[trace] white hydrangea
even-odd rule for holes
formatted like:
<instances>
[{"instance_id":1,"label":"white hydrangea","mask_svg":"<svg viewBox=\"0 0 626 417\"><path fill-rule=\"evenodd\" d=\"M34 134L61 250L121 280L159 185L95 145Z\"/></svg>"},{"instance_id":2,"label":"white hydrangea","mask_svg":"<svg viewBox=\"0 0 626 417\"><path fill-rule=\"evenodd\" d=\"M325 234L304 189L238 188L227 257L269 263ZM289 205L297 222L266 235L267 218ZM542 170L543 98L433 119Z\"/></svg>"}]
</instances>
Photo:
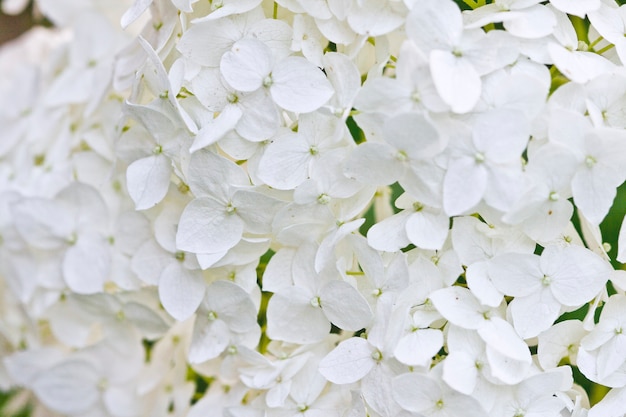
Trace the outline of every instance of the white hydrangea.
<instances>
[{"instance_id":1,"label":"white hydrangea","mask_svg":"<svg viewBox=\"0 0 626 417\"><path fill-rule=\"evenodd\" d=\"M35 30L0 49L0 390L22 390L2 413L10 415L24 397L32 404L32 416L111 417L323 417L491 416L620 417L626 412L625 278L620 263L626 259L626 222L623 211L626 150L625 7L612 0L344 0L153 0L117 1L37 0L35 6L56 28ZM18 13L26 2L2 1L4 12Z\"/></svg>"}]
</instances>

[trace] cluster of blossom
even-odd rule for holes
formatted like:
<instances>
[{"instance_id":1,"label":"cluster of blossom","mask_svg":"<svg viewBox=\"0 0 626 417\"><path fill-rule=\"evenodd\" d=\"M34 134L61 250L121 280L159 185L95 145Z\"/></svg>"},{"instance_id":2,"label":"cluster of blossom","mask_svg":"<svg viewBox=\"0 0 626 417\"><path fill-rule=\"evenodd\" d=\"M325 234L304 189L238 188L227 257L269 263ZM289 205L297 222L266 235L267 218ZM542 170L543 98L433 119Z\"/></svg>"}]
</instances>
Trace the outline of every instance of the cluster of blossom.
<instances>
[{"instance_id":1,"label":"cluster of blossom","mask_svg":"<svg viewBox=\"0 0 626 417\"><path fill-rule=\"evenodd\" d=\"M626 274L613 266L626 261L626 230L620 235L616 251L604 243L599 225L615 207L616 190L626 179L626 9L611 0L465 0L465 12L453 0L157 0L38 0L37 5L57 29L37 29L0 53L0 389L23 388L34 400L33 416L110 417L431 417L619 417L626 414ZM595 404L589 402L588 387L607 387L608 394ZM6 1L3 7L18 11L23 1Z\"/></svg>"}]
</instances>

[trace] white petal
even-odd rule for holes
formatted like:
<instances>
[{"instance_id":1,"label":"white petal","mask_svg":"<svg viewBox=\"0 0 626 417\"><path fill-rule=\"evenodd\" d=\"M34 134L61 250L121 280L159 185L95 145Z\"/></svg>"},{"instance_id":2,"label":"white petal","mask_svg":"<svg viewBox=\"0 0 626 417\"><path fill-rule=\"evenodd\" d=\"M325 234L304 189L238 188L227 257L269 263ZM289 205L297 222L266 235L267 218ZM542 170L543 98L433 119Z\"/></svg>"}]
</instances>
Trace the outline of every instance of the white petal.
<instances>
[{"instance_id":1,"label":"white petal","mask_svg":"<svg viewBox=\"0 0 626 417\"><path fill-rule=\"evenodd\" d=\"M271 225L274 217L279 209L284 205L281 201L263 194L264 193L251 189L246 190L238 190L233 194L232 201L237 210L237 213L244 222L246 232L258 234L271 233Z\"/></svg>"},{"instance_id":2,"label":"white petal","mask_svg":"<svg viewBox=\"0 0 626 417\"><path fill-rule=\"evenodd\" d=\"M526 148L530 135L530 128L529 124L520 112L513 110L498 109L500 110L492 110L481 114L477 117L473 126L473 134L474 142L477 148L485 151L490 161L497 162L509 162L515 159L519 159Z\"/></svg>"},{"instance_id":3,"label":"white petal","mask_svg":"<svg viewBox=\"0 0 626 417\"><path fill-rule=\"evenodd\" d=\"M616 259L622 263L626 263L626 216L625 216L620 227L618 239L618 253Z\"/></svg>"},{"instance_id":4,"label":"white petal","mask_svg":"<svg viewBox=\"0 0 626 417\"><path fill-rule=\"evenodd\" d=\"M195 321L193 335L189 350L188 359L191 364L200 363L219 356L229 344L230 340L230 333L227 324L221 320L209 321L205 316L198 316Z\"/></svg>"},{"instance_id":5,"label":"white petal","mask_svg":"<svg viewBox=\"0 0 626 417\"><path fill-rule=\"evenodd\" d=\"M241 38L241 31L231 19L223 19L206 23L201 23L193 25L185 31L176 46L182 55L195 63L208 67L218 67L222 56L226 52L231 48L234 42Z\"/></svg>"},{"instance_id":6,"label":"white petal","mask_svg":"<svg viewBox=\"0 0 626 417\"><path fill-rule=\"evenodd\" d=\"M393 6L386 2L381 2L377 0L362 0L359 7L353 8L347 16L347 21L352 29L359 34L370 36L380 36L391 32L402 24L404 20L405 9L401 8L401 5Z\"/></svg>"},{"instance_id":7,"label":"white petal","mask_svg":"<svg viewBox=\"0 0 626 417\"><path fill-rule=\"evenodd\" d=\"M229 131L233 130L241 118L242 116L242 111L238 106L228 105L223 110L216 118L205 124L197 134L189 150L192 153L198 150L213 144L224 137Z\"/></svg>"},{"instance_id":8,"label":"white petal","mask_svg":"<svg viewBox=\"0 0 626 417\"><path fill-rule=\"evenodd\" d=\"M609 263L596 254L586 248L574 245L561 248L550 246L543 251L541 259L541 267L544 273L552 278L550 287L555 298L562 304L568 306L578 306L590 300L604 288L606 282L610 276L612 269Z\"/></svg>"},{"instance_id":9,"label":"white petal","mask_svg":"<svg viewBox=\"0 0 626 417\"><path fill-rule=\"evenodd\" d=\"M471 209L480 202L486 190L488 177L485 167L481 165L471 158L464 157L451 161L444 178L443 203L445 212L450 216L462 214Z\"/></svg>"},{"instance_id":10,"label":"white petal","mask_svg":"<svg viewBox=\"0 0 626 417\"><path fill-rule=\"evenodd\" d=\"M272 58L270 48L259 40L253 39L242 39L234 44L231 49L223 55L220 64L220 68L222 75L229 85L238 91L247 92L252 92L262 87L265 78L269 75L272 70Z\"/></svg>"},{"instance_id":11,"label":"white petal","mask_svg":"<svg viewBox=\"0 0 626 417\"><path fill-rule=\"evenodd\" d=\"M551 0L550 4L559 10L563 12L568 14L577 16L583 19L587 13L597 10L601 5L601 0Z\"/></svg>"},{"instance_id":12,"label":"white petal","mask_svg":"<svg viewBox=\"0 0 626 417\"><path fill-rule=\"evenodd\" d=\"M504 26L508 32L517 37L529 39L537 39L551 34L557 22L555 17L552 11L543 5L537 4L537 5L523 9L515 19L508 20L504 22Z\"/></svg>"},{"instance_id":13,"label":"white petal","mask_svg":"<svg viewBox=\"0 0 626 417\"><path fill-rule=\"evenodd\" d=\"M257 92L248 94L240 100L239 104L243 113L236 126L236 132L248 141L259 142L274 137L280 125L280 115L278 109L275 105L270 96L264 89Z\"/></svg>"},{"instance_id":14,"label":"white petal","mask_svg":"<svg viewBox=\"0 0 626 417\"><path fill-rule=\"evenodd\" d=\"M338 327L344 330L356 331L368 326L372 319L372 312L370 306L362 295L356 289L346 282L337 280L333 280L324 286L320 292L320 296L322 308L328 319Z\"/></svg>"},{"instance_id":15,"label":"white petal","mask_svg":"<svg viewBox=\"0 0 626 417\"><path fill-rule=\"evenodd\" d=\"M65 414L77 415L89 411L97 402L100 394L97 388L99 377L94 368L86 361L75 360L61 363L39 375L33 382L33 389L39 400L48 407L55 411Z\"/></svg>"},{"instance_id":16,"label":"white petal","mask_svg":"<svg viewBox=\"0 0 626 417\"><path fill-rule=\"evenodd\" d=\"M169 325L162 319L160 315L151 308L143 304L136 302L128 302L123 307L124 316L138 328L146 338L153 340L161 336L169 329Z\"/></svg>"},{"instance_id":17,"label":"white petal","mask_svg":"<svg viewBox=\"0 0 626 417\"><path fill-rule=\"evenodd\" d=\"M482 304L493 307L499 306L503 300L504 294L495 287L488 274L488 262L476 262L467 267L466 272L466 280L469 288Z\"/></svg>"},{"instance_id":18,"label":"white petal","mask_svg":"<svg viewBox=\"0 0 626 417\"><path fill-rule=\"evenodd\" d=\"M549 329L541 333L538 338L537 358L543 369L547 369L556 368L563 357L569 357L572 361L573 357L572 347L578 345L587 332L584 330L582 322L578 320L567 320L554 325Z\"/></svg>"},{"instance_id":19,"label":"white petal","mask_svg":"<svg viewBox=\"0 0 626 417\"><path fill-rule=\"evenodd\" d=\"M560 314L561 306L554 298L550 289L543 289L538 293L523 297L516 297L509 305L515 329L520 336L525 339L534 337L551 327Z\"/></svg>"},{"instance_id":20,"label":"white petal","mask_svg":"<svg viewBox=\"0 0 626 417\"><path fill-rule=\"evenodd\" d=\"M166 195L169 187L171 172L172 174L171 161L164 154L151 155L151 156L134 161L128 168L126 174L128 191L135 204L137 210L142 210L151 208L160 202Z\"/></svg>"},{"instance_id":21,"label":"white petal","mask_svg":"<svg viewBox=\"0 0 626 417\"><path fill-rule=\"evenodd\" d=\"M375 224L369 229L367 235L368 243L373 249L390 252L395 252L407 246L410 242L407 236L406 229L406 223L412 214L408 209L386 218Z\"/></svg>"},{"instance_id":22,"label":"white petal","mask_svg":"<svg viewBox=\"0 0 626 417\"><path fill-rule=\"evenodd\" d=\"M108 388L103 394L103 401L108 412L117 417L132 417L141 413L141 403L139 399L139 395L130 386L114 386Z\"/></svg>"},{"instance_id":23,"label":"white petal","mask_svg":"<svg viewBox=\"0 0 626 417\"><path fill-rule=\"evenodd\" d=\"M357 147L350 155L345 164L345 175L362 183L366 183L374 185L386 185L391 184L400 179L405 169L403 162L396 158L396 151L390 146L386 144L370 142L366 142Z\"/></svg>"},{"instance_id":24,"label":"white petal","mask_svg":"<svg viewBox=\"0 0 626 417\"><path fill-rule=\"evenodd\" d=\"M324 54L323 61L328 79L331 83L335 91L335 95L333 101L342 106L351 106L357 93L361 87L360 76L359 70L352 60L345 55L340 53L331 52Z\"/></svg>"},{"instance_id":25,"label":"white petal","mask_svg":"<svg viewBox=\"0 0 626 417\"><path fill-rule=\"evenodd\" d=\"M477 329L483 325L485 318L481 312L484 309L468 289L456 286L445 288L436 291L430 294L429 298L433 303L436 309L448 320L455 325L468 329Z\"/></svg>"},{"instance_id":26,"label":"white petal","mask_svg":"<svg viewBox=\"0 0 626 417\"><path fill-rule=\"evenodd\" d=\"M249 294L241 287L233 282L223 280L219 280L214 282L207 288L205 300L202 307L206 310L212 311L217 315L219 319L227 323L230 330L240 333L250 332L257 328L257 323L256 319L257 313L256 308Z\"/></svg>"},{"instance_id":27,"label":"white petal","mask_svg":"<svg viewBox=\"0 0 626 417\"><path fill-rule=\"evenodd\" d=\"M440 135L435 126L423 116L415 113L406 113L391 118L385 123L384 130L385 137L387 142L398 150L402 151L412 159L425 159L433 157L443 150L445 143L441 140Z\"/></svg>"},{"instance_id":28,"label":"white petal","mask_svg":"<svg viewBox=\"0 0 626 417\"><path fill-rule=\"evenodd\" d=\"M64 278L67 284L72 291L82 294L91 294L103 291L104 282L109 279L109 275L111 266L111 255L109 246L102 236L86 235L79 236L77 242L67 250L62 265Z\"/></svg>"},{"instance_id":29,"label":"white petal","mask_svg":"<svg viewBox=\"0 0 626 417\"><path fill-rule=\"evenodd\" d=\"M279 63L272 73L272 83L270 90L272 97L276 104L286 110L298 113L306 113L314 111L326 103L334 93L332 86L321 70L302 57L289 57Z\"/></svg>"},{"instance_id":30,"label":"white petal","mask_svg":"<svg viewBox=\"0 0 626 417\"><path fill-rule=\"evenodd\" d=\"M267 334L272 339L282 340L288 342L302 344L314 343L322 340L330 331L330 323L322 311L319 307L314 307L311 303L312 296L296 286L282 291L273 295L268 304L267 311Z\"/></svg>"},{"instance_id":31,"label":"white petal","mask_svg":"<svg viewBox=\"0 0 626 417\"><path fill-rule=\"evenodd\" d=\"M408 37L422 50L427 52L433 49L446 49L457 43L462 36L463 28L463 21L461 13L457 5L452 2L443 2L435 0L420 1L418 7L414 7L407 19L406 27Z\"/></svg>"},{"instance_id":32,"label":"white petal","mask_svg":"<svg viewBox=\"0 0 626 417\"><path fill-rule=\"evenodd\" d=\"M358 381L368 374L376 364L372 356L374 349L367 340L359 337L353 337L342 342L332 351L321 360L319 367L320 373L329 381L335 384L347 384Z\"/></svg>"},{"instance_id":33,"label":"white petal","mask_svg":"<svg viewBox=\"0 0 626 417\"><path fill-rule=\"evenodd\" d=\"M495 287L504 294L517 297L520 296L526 296L541 290L541 280L543 273L540 267L540 258L536 255L512 253L505 253L495 257L489 262L488 269L488 273Z\"/></svg>"},{"instance_id":34,"label":"white petal","mask_svg":"<svg viewBox=\"0 0 626 417\"><path fill-rule=\"evenodd\" d=\"M519 361L511 358L507 355L504 355L492 348L488 345L486 349L487 358L490 366L492 376L507 384L513 385L518 383L524 379L529 372L530 366L530 361Z\"/></svg>"},{"instance_id":35,"label":"white petal","mask_svg":"<svg viewBox=\"0 0 626 417\"><path fill-rule=\"evenodd\" d=\"M228 16L240 14L250 11L254 9L261 4L262 0L223 0L222 6L202 18L198 18L193 22L213 21Z\"/></svg>"},{"instance_id":36,"label":"white petal","mask_svg":"<svg viewBox=\"0 0 626 417\"><path fill-rule=\"evenodd\" d=\"M571 80L578 83L585 83L596 77L614 70L615 65L603 57L597 54L589 52L574 51L570 51L559 45L552 43L548 45L548 49L550 56L554 63L561 73Z\"/></svg>"},{"instance_id":37,"label":"white petal","mask_svg":"<svg viewBox=\"0 0 626 417\"><path fill-rule=\"evenodd\" d=\"M153 0L135 0L131 8L127 10L121 18L121 22L120 23L123 29L124 29L138 19L148 8L153 2Z\"/></svg>"},{"instance_id":38,"label":"white petal","mask_svg":"<svg viewBox=\"0 0 626 417\"><path fill-rule=\"evenodd\" d=\"M414 213L409 217L406 223L406 234L411 242L419 248L433 250L441 250L442 247L448 235L449 225L449 218L444 212L434 213L423 210L423 211Z\"/></svg>"},{"instance_id":39,"label":"white petal","mask_svg":"<svg viewBox=\"0 0 626 417\"><path fill-rule=\"evenodd\" d=\"M187 270L181 262L172 262L161 273L158 285L159 287L159 298L163 306L168 313L177 320L183 321L190 317L196 310L204 296L205 286L200 272Z\"/></svg>"},{"instance_id":40,"label":"white petal","mask_svg":"<svg viewBox=\"0 0 626 417\"><path fill-rule=\"evenodd\" d=\"M626 388L614 388L598 403L593 406L589 411L588 417L622 417L626 412Z\"/></svg>"},{"instance_id":41,"label":"white petal","mask_svg":"<svg viewBox=\"0 0 626 417\"><path fill-rule=\"evenodd\" d=\"M397 376L392 382L394 398L402 408L409 411L418 412L425 411L429 409L435 409L437 401L441 400L442 394L441 389L437 383L425 375L414 373L408 373Z\"/></svg>"},{"instance_id":42,"label":"white petal","mask_svg":"<svg viewBox=\"0 0 626 417\"><path fill-rule=\"evenodd\" d=\"M599 225L607 214L612 205L617 193L616 188L606 179L611 178L619 178L619 174L613 168L606 166L597 166L601 164L597 164L593 168L583 167L575 174L571 185L575 203L589 221L595 225Z\"/></svg>"},{"instance_id":43,"label":"white petal","mask_svg":"<svg viewBox=\"0 0 626 417\"><path fill-rule=\"evenodd\" d=\"M276 293L283 289L293 285L292 276L292 265L295 254L295 249L287 247L281 247L272 257L267 265L263 275L262 286L263 291Z\"/></svg>"},{"instance_id":44,"label":"white petal","mask_svg":"<svg viewBox=\"0 0 626 417\"><path fill-rule=\"evenodd\" d=\"M405 335L398 341L394 351L394 355L398 361L410 366L418 366L425 367L429 365L432 359L439 351L443 345L443 335L441 331L437 329L418 329Z\"/></svg>"},{"instance_id":45,"label":"white petal","mask_svg":"<svg viewBox=\"0 0 626 417\"><path fill-rule=\"evenodd\" d=\"M15 223L15 227L22 238L35 247L43 249L55 249L63 246L66 239L70 238L75 225L72 219L72 213L67 208L55 201L39 198L26 198L18 201L11 206L12 217Z\"/></svg>"},{"instance_id":46,"label":"white petal","mask_svg":"<svg viewBox=\"0 0 626 417\"><path fill-rule=\"evenodd\" d=\"M430 57L430 66L431 72L436 89L444 102L450 106L453 112L458 113L466 113L472 110L480 98L482 85L480 77L470 62L470 61L462 57L457 57L450 52L436 50L431 52Z\"/></svg>"},{"instance_id":47,"label":"white petal","mask_svg":"<svg viewBox=\"0 0 626 417\"><path fill-rule=\"evenodd\" d=\"M232 193L231 186L246 186L250 184L249 179L243 169L230 160L213 152L206 150L194 152L189 163L188 178L188 183L195 197L206 196L210 195L225 202L230 199Z\"/></svg>"},{"instance_id":48,"label":"white petal","mask_svg":"<svg viewBox=\"0 0 626 417\"><path fill-rule=\"evenodd\" d=\"M241 240L244 224L238 216L228 212L224 204L212 198L205 197L194 200L187 205L181 216L176 237L177 247L181 250L196 253L214 253L224 251L233 247Z\"/></svg>"},{"instance_id":49,"label":"white petal","mask_svg":"<svg viewBox=\"0 0 626 417\"><path fill-rule=\"evenodd\" d=\"M133 256L131 262L131 269L141 280L149 284L157 285L161 273L170 263L174 261L172 254L164 250L157 243L150 239L137 250Z\"/></svg>"},{"instance_id":50,"label":"white petal","mask_svg":"<svg viewBox=\"0 0 626 417\"><path fill-rule=\"evenodd\" d=\"M476 364L476 359L461 351L452 351L446 357L443 366L443 374L442 379L453 389L463 394L470 395L475 389L478 376L478 370Z\"/></svg>"},{"instance_id":51,"label":"white petal","mask_svg":"<svg viewBox=\"0 0 626 417\"><path fill-rule=\"evenodd\" d=\"M288 133L277 136L272 143L267 146L264 153L259 162L257 174L261 180L272 187L283 190L293 189L299 185L309 177L309 162L312 156L307 145L304 141L302 137L296 134Z\"/></svg>"},{"instance_id":52,"label":"white petal","mask_svg":"<svg viewBox=\"0 0 626 417\"><path fill-rule=\"evenodd\" d=\"M478 331L479 335L485 342L489 346L505 356L513 359L527 363L531 363L531 355L528 347L515 331L511 325L506 321L497 317L493 317L486 321Z\"/></svg>"}]
</instances>

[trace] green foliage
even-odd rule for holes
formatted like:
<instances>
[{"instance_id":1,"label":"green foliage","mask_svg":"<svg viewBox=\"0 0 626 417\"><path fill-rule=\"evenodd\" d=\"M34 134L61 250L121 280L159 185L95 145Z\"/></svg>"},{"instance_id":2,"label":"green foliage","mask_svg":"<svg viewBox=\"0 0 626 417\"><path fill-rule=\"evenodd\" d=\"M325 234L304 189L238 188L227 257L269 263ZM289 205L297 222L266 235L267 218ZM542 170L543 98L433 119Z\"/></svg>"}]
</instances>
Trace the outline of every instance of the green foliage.
<instances>
[{"instance_id":1,"label":"green foliage","mask_svg":"<svg viewBox=\"0 0 626 417\"><path fill-rule=\"evenodd\" d=\"M0 416L5 417L29 417L32 413L32 407L29 403L20 407L17 407L17 411L14 409L16 408L13 401L20 391L14 390L6 392L7 391L0 391Z\"/></svg>"}]
</instances>

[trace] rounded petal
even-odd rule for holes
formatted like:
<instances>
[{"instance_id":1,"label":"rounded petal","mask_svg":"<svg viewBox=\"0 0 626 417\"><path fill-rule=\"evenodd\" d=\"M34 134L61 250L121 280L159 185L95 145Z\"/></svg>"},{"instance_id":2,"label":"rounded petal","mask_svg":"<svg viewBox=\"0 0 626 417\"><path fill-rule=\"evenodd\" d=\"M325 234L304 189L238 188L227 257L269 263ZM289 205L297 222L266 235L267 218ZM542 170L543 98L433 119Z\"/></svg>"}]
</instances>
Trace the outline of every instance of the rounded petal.
<instances>
[{"instance_id":1,"label":"rounded petal","mask_svg":"<svg viewBox=\"0 0 626 417\"><path fill-rule=\"evenodd\" d=\"M74 360L61 363L37 376L33 382L32 388L40 401L53 410L64 414L77 415L89 411L98 401L100 394L97 387L100 378L95 369L87 361Z\"/></svg>"},{"instance_id":2,"label":"rounded petal","mask_svg":"<svg viewBox=\"0 0 626 417\"><path fill-rule=\"evenodd\" d=\"M196 318L192 339L189 350L188 359L191 364L201 363L219 356L229 344L231 336L227 325L224 321L220 320L209 321L207 317L201 315Z\"/></svg>"},{"instance_id":3,"label":"rounded petal","mask_svg":"<svg viewBox=\"0 0 626 417\"><path fill-rule=\"evenodd\" d=\"M244 289L235 283L223 280L219 280L212 283L207 289L203 309L212 311L217 315L219 319L227 323L230 330L240 333L248 332L257 327L257 312L250 296Z\"/></svg>"},{"instance_id":4,"label":"rounded petal","mask_svg":"<svg viewBox=\"0 0 626 417\"><path fill-rule=\"evenodd\" d=\"M531 357L529 348L515 331L509 322L497 317L493 317L489 320L486 320L478 331L479 336L484 340L487 345L506 357L527 363L531 363Z\"/></svg>"},{"instance_id":5,"label":"rounded petal","mask_svg":"<svg viewBox=\"0 0 626 417\"><path fill-rule=\"evenodd\" d=\"M413 213L408 219L406 223L406 233L411 243L422 249L437 250L441 249L448 235L449 225L449 218L444 212L436 213L425 211Z\"/></svg>"},{"instance_id":6,"label":"rounded petal","mask_svg":"<svg viewBox=\"0 0 626 417\"><path fill-rule=\"evenodd\" d=\"M443 333L438 329L418 329L403 336L398 342L394 351L394 355L398 361L410 366L420 366L425 367L429 365L432 359L439 351L443 345Z\"/></svg>"},{"instance_id":7,"label":"rounded petal","mask_svg":"<svg viewBox=\"0 0 626 417\"><path fill-rule=\"evenodd\" d=\"M537 39L551 34L556 26L557 21L552 11L543 5L538 4L521 10L516 16L516 18L504 21L504 26L508 32L517 37L528 39Z\"/></svg>"},{"instance_id":8,"label":"rounded petal","mask_svg":"<svg viewBox=\"0 0 626 417\"><path fill-rule=\"evenodd\" d=\"M277 105L286 110L298 113L306 113L311 112L319 108L327 102L334 93L334 90L322 71L304 58L292 56L280 62L272 72L272 84L270 88L271 95Z\"/></svg>"},{"instance_id":9,"label":"rounded petal","mask_svg":"<svg viewBox=\"0 0 626 417\"><path fill-rule=\"evenodd\" d=\"M373 249L390 252L395 252L407 246L410 242L407 236L406 227L407 221L412 214L408 209L386 218L375 224L369 229L367 235L368 243Z\"/></svg>"},{"instance_id":10,"label":"rounded petal","mask_svg":"<svg viewBox=\"0 0 626 417\"><path fill-rule=\"evenodd\" d=\"M203 280L199 271L191 271L183 267L182 262L171 262L161 273L158 285L159 291L159 298L163 306L168 313L177 320L183 321L190 317L196 310L200 304L204 296L205 288Z\"/></svg>"},{"instance_id":11,"label":"rounded petal","mask_svg":"<svg viewBox=\"0 0 626 417\"><path fill-rule=\"evenodd\" d=\"M388 119L384 127L385 138L388 143L397 149L403 152L411 159L423 159L432 158L443 150L445 144L435 126L422 115L413 113L406 113Z\"/></svg>"},{"instance_id":12,"label":"rounded petal","mask_svg":"<svg viewBox=\"0 0 626 417\"><path fill-rule=\"evenodd\" d=\"M235 246L241 239L243 233L244 223L237 215L228 211L224 204L210 197L204 197L193 200L186 206L181 216L176 237L177 248L184 251L195 253L214 253L227 250Z\"/></svg>"},{"instance_id":13,"label":"rounded petal","mask_svg":"<svg viewBox=\"0 0 626 417\"><path fill-rule=\"evenodd\" d=\"M63 260L63 276L67 284L71 290L80 294L91 294L103 291L104 283L109 277L111 265L111 255L109 245L102 237L95 235L83 235L78 238L76 243L67 250Z\"/></svg>"},{"instance_id":14,"label":"rounded petal","mask_svg":"<svg viewBox=\"0 0 626 417\"><path fill-rule=\"evenodd\" d=\"M231 87L239 91L246 92L251 92L261 88L266 77L272 72L272 56L271 51L267 45L260 41L255 39L246 38L236 42L229 51L223 54L220 63L220 69L223 77Z\"/></svg>"},{"instance_id":15,"label":"rounded petal","mask_svg":"<svg viewBox=\"0 0 626 417\"><path fill-rule=\"evenodd\" d=\"M129 165L126 174L128 191L135 204L137 210L142 210L151 208L160 202L166 196L170 183L170 179L172 171L171 162L168 157L162 154L156 154L135 161Z\"/></svg>"},{"instance_id":16,"label":"rounded petal","mask_svg":"<svg viewBox=\"0 0 626 417\"><path fill-rule=\"evenodd\" d=\"M471 209L479 203L483 196L487 187L488 175L487 170L473 159L468 157L464 157L451 161L444 178L443 201L444 209L447 215L452 216L461 214Z\"/></svg>"},{"instance_id":17,"label":"rounded petal","mask_svg":"<svg viewBox=\"0 0 626 417\"><path fill-rule=\"evenodd\" d=\"M463 28L463 19L458 6L452 2L435 0L420 0L419 4L412 10L407 19L406 28L408 37L422 50L427 52L433 49L446 49L457 43L462 36Z\"/></svg>"},{"instance_id":18,"label":"rounded petal","mask_svg":"<svg viewBox=\"0 0 626 417\"><path fill-rule=\"evenodd\" d=\"M321 360L319 368L320 373L329 381L335 384L347 384L358 381L368 374L376 364L372 356L374 349L367 340L359 337L353 337L342 342L332 351Z\"/></svg>"},{"instance_id":19,"label":"rounded petal","mask_svg":"<svg viewBox=\"0 0 626 417\"><path fill-rule=\"evenodd\" d=\"M460 327L468 329L478 329L486 321L481 311L484 309L468 289L462 287L454 286L452 287L444 288L431 293L429 297L437 310L448 320L452 323Z\"/></svg>"},{"instance_id":20,"label":"rounded petal","mask_svg":"<svg viewBox=\"0 0 626 417\"><path fill-rule=\"evenodd\" d=\"M363 183L375 185L386 185L391 184L400 179L403 173L406 168L403 162L397 158L397 152L390 146L386 144L370 142L366 142L357 147L350 155L346 161L344 171L345 175L358 181Z\"/></svg>"},{"instance_id":21,"label":"rounded petal","mask_svg":"<svg viewBox=\"0 0 626 417\"><path fill-rule=\"evenodd\" d=\"M529 295L540 290L543 273L540 267L540 257L532 254L504 253L491 259L488 265L488 273L495 287L504 294L516 297L521 297Z\"/></svg>"},{"instance_id":22,"label":"rounded petal","mask_svg":"<svg viewBox=\"0 0 626 417\"><path fill-rule=\"evenodd\" d=\"M517 297L509 304L515 329L520 336L525 339L537 336L540 333L550 328L558 317L561 311L561 306L559 302L555 300L551 292L547 289L543 289L540 293L535 294L524 297Z\"/></svg>"},{"instance_id":23,"label":"rounded petal","mask_svg":"<svg viewBox=\"0 0 626 417\"><path fill-rule=\"evenodd\" d=\"M274 294L268 303L267 312L267 333L270 338L292 343L305 344L319 342L330 332L330 323L320 308L311 304L312 295L297 287L292 287Z\"/></svg>"},{"instance_id":24,"label":"rounded petal","mask_svg":"<svg viewBox=\"0 0 626 417\"><path fill-rule=\"evenodd\" d=\"M357 289L346 282L337 280L332 280L320 290L320 297L322 309L329 320L338 327L345 330L356 331L366 327L370 324L373 315L370 307L366 300Z\"/></svg>"},{"instance_id":25,"label":"rounded petal","mask_svg":"<svg viewBox=\"0 0 626 417\"><path fill-rule=\"evenodd\" d=\"M444 102L449 105L453 112L458 113L466 113L472 110L480 98L482 85L481 79L469 60L456 56L452 53L446 51L436 50L431 52L430 57L430 64L431 72L436 89Z\"/></svg>"},{"instance_id":26,"label":"rounded petal","mask_svg":"<svg viewBox=\"0 0 626 417\"><path fill-rule=\"evenodd\" d=\"M593 252L583 247L575 245L571 245L563 248L552 246L547 247L541 255L541 268L546 275L551 278L550 288L555 299L562 304L568 306L579 306L595 297L604 287L611 273L612 269L609 263Z\"/></svg>"},{"instance_id":27,"label":"rounded petal","mask_svg":"<svg viewBox=\"0 0 626 417\"><path fill-rule=\"evenodd\" d=\"M392 382L394 398L403 409L417 413L430 409L436 409L436 405L437 401L441 400L442 394L441 389L437 383L427 376L416 373L408 373L397 376Z\"/></svg>"}]
</instances>

